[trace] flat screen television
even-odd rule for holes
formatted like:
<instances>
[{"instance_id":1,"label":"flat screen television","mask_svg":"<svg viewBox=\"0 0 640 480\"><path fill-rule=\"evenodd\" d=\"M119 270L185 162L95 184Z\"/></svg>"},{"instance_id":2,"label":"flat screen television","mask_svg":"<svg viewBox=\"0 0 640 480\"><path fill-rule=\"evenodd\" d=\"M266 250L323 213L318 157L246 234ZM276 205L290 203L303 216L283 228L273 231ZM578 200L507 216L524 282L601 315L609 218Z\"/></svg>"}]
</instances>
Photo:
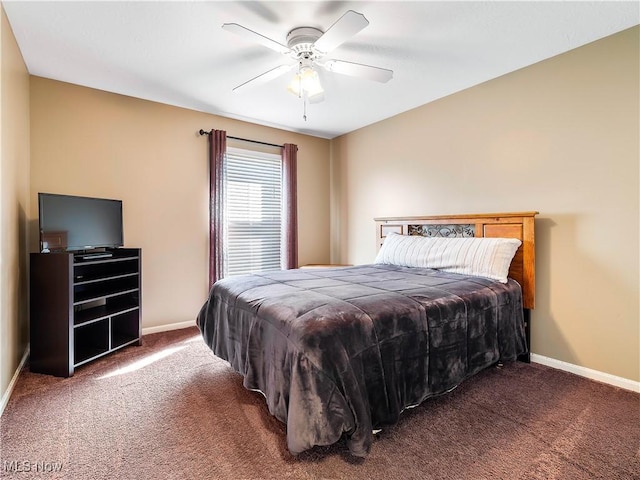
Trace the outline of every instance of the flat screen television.
<instances>
[{"instance_id":1,"label":"flat screen television","mask_svg":"<svg viewBox=\"0 0 640 480\"><path fill-rule=\"evenodd\" d=\"M123 246L123 228L122 201L116 200L45 193L38 193L39 211L40 249L43 252L52 251L93 251L108 248L117 248Z\"/></svg>"}]
</instances>

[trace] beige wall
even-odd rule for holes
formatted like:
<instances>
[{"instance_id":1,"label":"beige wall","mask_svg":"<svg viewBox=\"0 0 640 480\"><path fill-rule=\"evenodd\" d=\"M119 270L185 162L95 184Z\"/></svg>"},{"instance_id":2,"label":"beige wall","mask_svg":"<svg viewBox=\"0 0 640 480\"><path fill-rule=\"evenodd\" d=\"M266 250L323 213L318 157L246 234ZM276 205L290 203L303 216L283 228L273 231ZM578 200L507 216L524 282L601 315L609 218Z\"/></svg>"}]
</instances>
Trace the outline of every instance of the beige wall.
<instances>
[{"instance_id":1,"label":"beige wall","mask_svg":"<svg viewBox=\"0 0 640 480\"><path fill-rule=\"evenodd\" d=\"M28 341L28 283L27 274L28 256L27 235L29 203L29 77L25 65L3 8L0 5L0 56L1 60L0 79L0 283L0 399L4 395L26 349Z\"/></svg>"},{"instance_id":2,"label":"beige wall","mask_svg":"<svg viewBox=\"0 0 640 480\"><path fill-rule=\"evenodd\" d=\"M635 381L640 380L639 363L639 90L639 27L629 30L335 139L332 143L332 261L363 264L373 260L375 252L374 216L383 216L537 210L537 304L532 316L532 352Z\"/></svg>"},{"instance_id":3,"label":"beige wall","mask_svg":"<svg viewBox=\"0 0 640 480\"><path fill-rule=\"evenodd\" d=\"M197 134L199 129L225 129L229 135L281 144L286 142L298 144L299 263L327 263L329 255L329 141L207 114L31 76L31 221L37 222L37 192L47 192L123 199L125 245L143 248L143 328L194 320L206 297L208 262L208 193L207 138ZM31 239L31 248L37 251L37 223Z\"/></svg>"}]
</instances>

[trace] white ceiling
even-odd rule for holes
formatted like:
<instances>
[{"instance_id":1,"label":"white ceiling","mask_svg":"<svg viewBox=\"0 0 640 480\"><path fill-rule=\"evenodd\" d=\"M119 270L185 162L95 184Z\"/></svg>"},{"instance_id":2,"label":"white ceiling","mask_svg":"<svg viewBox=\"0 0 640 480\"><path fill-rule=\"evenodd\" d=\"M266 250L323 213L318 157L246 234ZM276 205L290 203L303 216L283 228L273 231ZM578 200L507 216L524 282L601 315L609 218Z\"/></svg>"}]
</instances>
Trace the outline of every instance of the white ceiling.
<instances>
[{"instance_id":1,"label":"white ceiling","mask_svg":"<svg viewBox=\"0 0 640 480\"><path fill-rule=\"evenodd\" d=\"M338 136L639 24L640 19L639 2L477 2L425 1L223 2L157 1L120 2L2 1L4 7L30 74L326 138ZM312 26L325 31L348 9L363 13L371 24L329 54L332 58L393 69L395 78L384 84L323 71L319 72L325 91L325 101L307 106L308 121L303 121L303 102L285 89L293 72L255 88L233 93L232 88L291 59L220 28L223 23L237 23L286 45L286 34L295 27Z\"/></svg>"}]
</instances>

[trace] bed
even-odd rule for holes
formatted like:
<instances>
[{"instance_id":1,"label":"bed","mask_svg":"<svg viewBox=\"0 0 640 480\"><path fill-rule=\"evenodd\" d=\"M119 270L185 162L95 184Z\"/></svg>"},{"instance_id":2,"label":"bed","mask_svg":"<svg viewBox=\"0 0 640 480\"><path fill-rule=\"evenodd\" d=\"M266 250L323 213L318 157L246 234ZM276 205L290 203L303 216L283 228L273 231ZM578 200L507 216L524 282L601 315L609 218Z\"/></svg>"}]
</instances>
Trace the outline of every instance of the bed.
<instances>
[{"instance_id":1,"label":"bed","mask_svg":"<svg viewBox=\"0 0 640 480\"><path fill-rule=\"evenodd\" d=\"M330 445L344 438L351 453L362 458L370 452L374 431L397 421L402 411L431 397L451 391L465 379L498 362L527 358L528 314L535 302L534 212L496 214L384 218L375 218L378 253L374 264L346 267L285 270L225 279L216 282L196 319L206 345L244 376L244 387L264 394L270 413L287 425L287 446L294 455L318 445ZM442 260L442 244L448 253L453 244L465 249L498 245L482 257L483 261L506 248L511 249L501 267L504 272L495 278L460 273L450 259ZM436 251L440 268L431 268Z\"/></svg>"}]
</instances>

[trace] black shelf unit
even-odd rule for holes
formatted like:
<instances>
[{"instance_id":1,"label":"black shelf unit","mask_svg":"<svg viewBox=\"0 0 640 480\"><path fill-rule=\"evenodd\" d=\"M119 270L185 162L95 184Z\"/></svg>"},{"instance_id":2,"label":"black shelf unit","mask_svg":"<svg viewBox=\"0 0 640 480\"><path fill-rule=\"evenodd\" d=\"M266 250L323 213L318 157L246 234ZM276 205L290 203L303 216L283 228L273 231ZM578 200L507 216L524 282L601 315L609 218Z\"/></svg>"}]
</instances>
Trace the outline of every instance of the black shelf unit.
<instances>
[{"instance_id":1,"label":"black shelf unit","mask_svg":"<svg viewBox=\"0 0 640 480\"><path fill-rule=\"evenodd\" d=\"M85 258L69 253L32 253L30 259L30 371L64 377L72 376L75 368L126 346L141 344L141 250L133 247L108 250L109 257Z\"/></svg>"}]
</instances>

